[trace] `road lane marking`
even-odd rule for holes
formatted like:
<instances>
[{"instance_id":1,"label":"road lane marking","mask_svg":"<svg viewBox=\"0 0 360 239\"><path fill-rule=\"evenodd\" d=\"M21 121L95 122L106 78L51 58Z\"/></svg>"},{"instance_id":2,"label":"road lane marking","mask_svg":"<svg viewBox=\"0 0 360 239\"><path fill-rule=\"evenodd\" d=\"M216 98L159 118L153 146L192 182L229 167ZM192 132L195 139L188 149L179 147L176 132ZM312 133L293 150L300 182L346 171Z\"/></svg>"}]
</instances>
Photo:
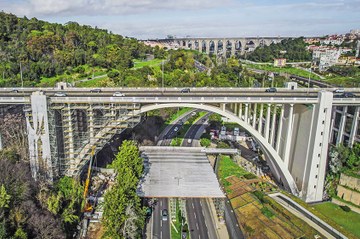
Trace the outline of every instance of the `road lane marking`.
<instances>
[{"instance_id":1,"label":"road lane marking","mask_svg":"<svg viewBox=\"0 0 360 239\"><path fill-rule=\"evenodd\" d=\"M160 222L160 227L162 227L162 219Z\"/></svg>"},{"instance_id":2,"label":"road lane marking","mask_svg":"<svg viewBox=\"0 0 360 239\"><path fill-rule=\"evenodd\" d=\"M160 238L162 238L162 231L160 231Z\"/></svg>"},{"instance_id":3,"label":"road lane marking","mask_svg":"<svg viewBox=\"0 0 360 239\"><path fill-rule=\"evenodd\" d=\"M199 229L198 223L197 222L196 225L198 231Z\"/></svg>"},{"instance_id":4,"label":"road lane marking","mask_svg":"<svg viewBox=\"0 0 360 239\"><path fill-rule=\"evenodd\" d=\"M194 211L195 220L196 219L196 215Z\"/></svg>"},{"instance_id":5,"label":"road lane marking","mask_svg":"<svg viewBox=\"0 0 360 239\"><path fill-rule=\"evenodd\" d=\"M192 203L192 206L194 210L194 203Z\"/></svg>"}]
</instances>

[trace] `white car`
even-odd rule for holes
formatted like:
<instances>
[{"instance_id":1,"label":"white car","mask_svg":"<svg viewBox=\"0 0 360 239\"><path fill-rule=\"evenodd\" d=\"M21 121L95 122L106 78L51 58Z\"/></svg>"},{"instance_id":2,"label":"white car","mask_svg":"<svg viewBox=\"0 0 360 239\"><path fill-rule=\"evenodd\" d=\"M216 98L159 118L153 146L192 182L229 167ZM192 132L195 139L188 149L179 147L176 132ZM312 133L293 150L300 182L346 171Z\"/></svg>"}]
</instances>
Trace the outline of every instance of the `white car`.
<instances>
[{"instance_id":1,"label":"white car","mask_svg":"<svg viewBox=\"0 0 360 239\"><path fill-rule=\"evenodd\" d=\"M175 127L174 130L176 133L178 131L178 127Z\"/></svg>"},{"instance_id":2,"label":"white car","mask_svg":"<svg viewBox=\"0 0 360 239\"><path fill-rule=\"evenodd\" d=\"M188 139L187 142L189 144L193 143L192 142L192 139Z\"/></svg>"},{"instance_id":3,"label":"white car","mask_svg":"<svg viewBox=\"0 0 360 239\"><path fill-rule=\"evenodd\" d=\"M335 93L343 93L346 91L342 88L337 88L339 89L336 89L332 92Z\"/></svg>"},{"instance_id":4,"label":"white car","mask_svg":"<svg viewBox=\"0 0 360 239\"><path fill-rule=\"evenodd\" d=\"M115 92L113 95L113 96L118 97L123 97L126 95L120 92Z\"/></svg>"},{"instance_id":5,"label":"white car","mask_svg":"<svg viewBox=\"0 0 360 239\"><path fill-rule=\"evenodd\" d=\"M59 97L63 97L67 96L66 93L62 92L57 92L53 95Z\"/></svg>"}]
</instances>

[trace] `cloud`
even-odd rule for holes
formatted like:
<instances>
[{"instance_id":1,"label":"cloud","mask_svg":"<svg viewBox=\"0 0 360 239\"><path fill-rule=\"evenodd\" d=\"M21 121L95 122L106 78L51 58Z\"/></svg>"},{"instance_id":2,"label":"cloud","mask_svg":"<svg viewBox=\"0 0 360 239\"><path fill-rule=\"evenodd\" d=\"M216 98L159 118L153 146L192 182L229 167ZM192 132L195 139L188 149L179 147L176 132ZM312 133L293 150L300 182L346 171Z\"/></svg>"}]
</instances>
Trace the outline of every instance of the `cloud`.
<instances>
[{"instance_id":1,"label":"cloud","mask_svg":"<svg viewBox=\"0 0 360 239\"><path fill-rule=\"evenodd\" d=\"M12 12L18 15L24 15L47 16L54 14L64 16L72 16L76 15L91 16L124 14L125 15L154 12L154 11L165 10L171 11L176 10L197 10L213 8L234 2L236 0L223 0L222 2L210 0L129 0L62 0L23 0L12 2L10 0L6 0L0 5L4 10Z\"/></svg>"}]
</instances>

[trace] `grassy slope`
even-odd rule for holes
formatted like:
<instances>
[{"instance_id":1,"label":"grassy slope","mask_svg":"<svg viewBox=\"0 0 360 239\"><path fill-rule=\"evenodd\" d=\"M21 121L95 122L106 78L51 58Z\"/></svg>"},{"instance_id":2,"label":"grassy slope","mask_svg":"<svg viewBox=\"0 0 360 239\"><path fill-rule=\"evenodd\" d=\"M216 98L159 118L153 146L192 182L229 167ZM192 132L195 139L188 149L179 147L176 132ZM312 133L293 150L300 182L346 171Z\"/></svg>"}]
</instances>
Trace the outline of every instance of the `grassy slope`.
<instances>
[{"instance_id":1,"label":"grassy slope","mask_svg":"<svg viewBox=\"0 0 360 239\"><path fill-rule=\"evenodd\" d=\"M350 211L351 212L346 212L343 210L336 204L329 202L323 202L325 203L318 204L313 206L316 210L325 216L325 217L330 218L342 227L343 230L351 232L359 238L360 238L360 214Z\"/></svg>"},{"instance_id":2,"label":"grassy slope","mask_svg":"<svg viewBox=\"0 0 360 239\"><path fill-rule=\"evenodd\" d=\"M271 66L273 65L262 65L250 64L246 64L247 67L257 69L269 71L281 73L287 73L296 75L304 77L309 77L309 73L310 72L300 69L299 69L292 67L286 67L282 68ZM321 78L314 74L311 74L310 76L313 80L314 79L321 80L319 79Z\"/></svg>"}]
</instances>

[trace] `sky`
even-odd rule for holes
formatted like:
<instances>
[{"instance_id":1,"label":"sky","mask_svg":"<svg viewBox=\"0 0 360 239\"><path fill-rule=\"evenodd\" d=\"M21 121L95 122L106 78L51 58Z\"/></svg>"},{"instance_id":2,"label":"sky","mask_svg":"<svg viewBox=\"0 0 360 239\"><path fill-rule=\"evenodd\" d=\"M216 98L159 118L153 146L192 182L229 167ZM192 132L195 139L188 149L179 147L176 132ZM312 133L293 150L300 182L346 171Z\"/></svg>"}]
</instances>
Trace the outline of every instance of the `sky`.
<instances>
[{"instance_id":1,"label":"sky","mask_svg":"<svg viewBox=\"0 0 360 239\"><path fill-rule=\"evenodd\" d=\"M346 33L353 29L360 29L360 0L295 0L291 1L279 0L268 1L264 0L223 0L219 1L213 0L0 0L0 9L5 12L12 13L20 17L27 16L51 22L64 23L71 21L75 21L81 24L105 29L124 36L146 39L165 38L168 34L177 37L234 37L281 36L285 37L310 36L320 36L330 34L339 34Z\"/></svg>"}]
</instances>

